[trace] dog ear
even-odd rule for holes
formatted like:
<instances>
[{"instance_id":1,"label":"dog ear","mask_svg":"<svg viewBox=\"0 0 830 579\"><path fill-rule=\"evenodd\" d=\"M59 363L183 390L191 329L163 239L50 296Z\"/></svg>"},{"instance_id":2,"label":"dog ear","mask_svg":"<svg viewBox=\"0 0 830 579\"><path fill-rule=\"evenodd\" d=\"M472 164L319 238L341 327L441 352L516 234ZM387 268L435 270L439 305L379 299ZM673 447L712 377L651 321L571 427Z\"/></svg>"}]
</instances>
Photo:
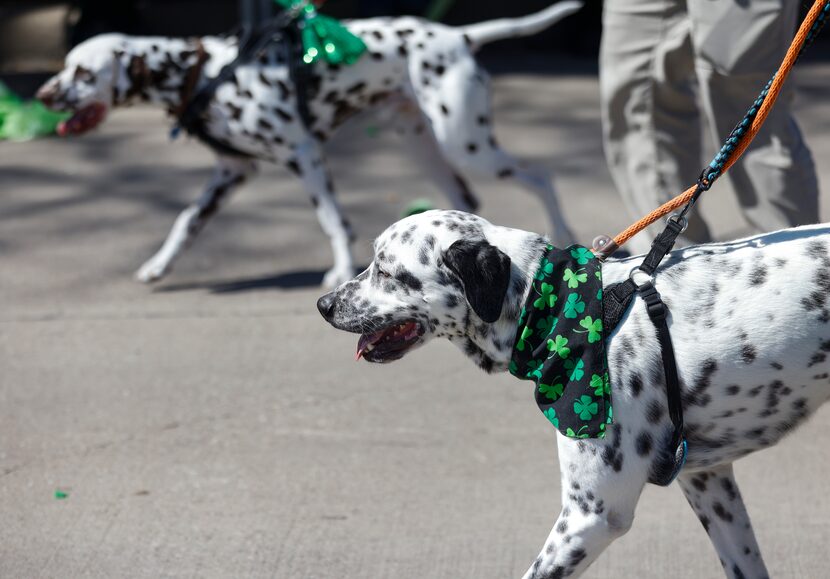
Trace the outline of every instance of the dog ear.
<instances>
[{"instance_id":1,"label":"dog ear","mask_svg":"<svg viewBox=\"0 0 830 579\"><path fill-rule=\"evenodd\" d=\"M473 241L469 240L459 240L452 244L444 254L444 261L447 266L460 280L464 288L466 299L475 313L485 322L493 323L500 317L507 290L510 282L511 262L510 258L496 247L482 239Z\"/></svg>"}]
</instances>

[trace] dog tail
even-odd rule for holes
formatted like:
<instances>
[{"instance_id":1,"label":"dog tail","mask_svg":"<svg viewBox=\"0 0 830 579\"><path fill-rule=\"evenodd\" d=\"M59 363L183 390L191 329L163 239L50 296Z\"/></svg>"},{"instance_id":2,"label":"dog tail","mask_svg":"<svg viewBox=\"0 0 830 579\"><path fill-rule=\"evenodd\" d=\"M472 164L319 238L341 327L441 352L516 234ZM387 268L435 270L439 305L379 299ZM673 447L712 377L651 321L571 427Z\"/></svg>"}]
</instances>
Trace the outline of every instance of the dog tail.
<instances>
[{"instance_id":1,"label":"dog tail","mask_svg":"<svg viewBox=\"0 0 830 579\"><path fill-rule=\"evenodd\" d=\"M519 18L501 19L471 25L461 28L462 32L466 35L473 51L488 43L503 39L534 35L546 29L562 19L574 13L583 7L583 2L576 0L566 0L553 5L538 13Z\"/></svg>"}]
</instances>

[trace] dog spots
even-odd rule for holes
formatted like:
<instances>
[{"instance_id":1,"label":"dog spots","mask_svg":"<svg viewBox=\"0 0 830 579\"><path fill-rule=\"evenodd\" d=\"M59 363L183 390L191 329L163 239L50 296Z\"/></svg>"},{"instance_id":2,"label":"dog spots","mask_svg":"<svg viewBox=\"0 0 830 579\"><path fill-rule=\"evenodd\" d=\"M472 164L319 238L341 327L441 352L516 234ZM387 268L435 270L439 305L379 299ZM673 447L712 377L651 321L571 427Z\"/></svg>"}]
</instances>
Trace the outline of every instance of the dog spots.
<instances>
[{"instance_id":1,"label":"dog spots","mask_svg":"<svg viewBox=\"0 0 830 579\"><path fill-rule=\"evenodd\" d=\"M449 116L450 112L449 108L444 104L443 103L440 105L440 109L443 115L448 116Z\"/></svg>"},{"instance_id":2,"label":"dog spots","mask_svg":"<svg viewBox=\"0 0 830 579\"><path fill-rule=\"evenodd\" d=\"M754 287L758 287L762 285L766 282L768 273L767 268L763 263L758 262L751 271L749 279L750 285Z\"/></svg>"},{"instance_id":3,"label":"dog spots","mask_svg":"<svg viewBox=\"0 0 830 579\"><path fill-rule=\"evenodd\" d=\"M726 387L726 391L727 395L732 396L734 396L740 393L741 389L742 388L738 385L730 385Z\"/></svg>"},{"instance_id":4,"label":"dog spots","mask_svg":"<svg viewBox=\"0 0 830 579\"><path fill-rule=\"evenodd\" d=\"M730 501L734 501L738 498L738 494L737 489L729 478L722 478L721 481L721 485L723 489L726 493Z\"/></svg>"},{"instance_id":5,"label":"dog spots","mask_svg":"<svg viewBox=\"0 0 830 579\"><path fill-rule=\"evenodd\" d=\"M636 451L639 456L644 457L648 456L650 454L653 447L653 440L651 435L648 431L643 431L637 436L636 443Z\"/></svg>"},{"instance_id":6,"label":"dog spots","mask_svg":"<svg viewBox=\"0 0 830 579\"><path fill-rule=\"evenodd\" d=\"M713 513L721 519L729 523L733 523L733 517L732 513L725 509L721 503L716 501L712 504Z\"/></svg>"},{"instance_id":7,"label":"dog spots","mask_svg":"<svg viewBox=\"0 0 830 579\"><path fill-rule=\"evenodd\" d=\"M610 446L605 446L601 454L602 459L605 464L610 467L616 472L621 472L624 456L620 449L622 436L622 430L619 424L613 424L613 444Z\"/></svg>"},{"instance_id":8,"label":"dog spots","mask_svg":"<svg viewBox=\"0 0 830 579\"><path fill-rule=\"evenodd\" d=\"M296 159L289 159L285 164L286 168L288 169L297 176L302 176L302 169Z\"/></svg>"},{"instance_id":9,"label":"dog spots","mask_svg":"<svg viewBox=\"0 0 830 579\"><path fill-rule=\"evenodd\" d=\"M663 416L664 412L663 405L657 399L650 401L647 407L646 414L647 421L651 424L656 424L660 422Z\"/></svg>"},{"instance_id":10,"label":"dog spots","mask_svg":"<svg viewBox=\"0 0 830 579\"><path fill-rule=\"evenodd\" d=\"M506 179L514 176L515 171L511 168L506 168L501 170L497 172L497 177L501 179Z\"/></svg>"},{"instance_id":11,"label":"dog spots","mask_svg":"<svg viewBox=\"0 0 830 579\"><path fill-rule=\"evenodd\" d=\"M750 344L743 344L741 352L741 358L745 364L750 364L755 361L757 355L757 351L755 347Z\"/></svg>"},{"instance_id":12,"label":"dog spots","mask_svg":"<svg viewBox=\"0 0 830 579\"><path fill-rule=\"evenodd\" d=\"M629 384L629 390L634 398L638 397L643 390L643 386L642 379L639 373L635 373L631 378Z\"/></svg>"}]
</instances>

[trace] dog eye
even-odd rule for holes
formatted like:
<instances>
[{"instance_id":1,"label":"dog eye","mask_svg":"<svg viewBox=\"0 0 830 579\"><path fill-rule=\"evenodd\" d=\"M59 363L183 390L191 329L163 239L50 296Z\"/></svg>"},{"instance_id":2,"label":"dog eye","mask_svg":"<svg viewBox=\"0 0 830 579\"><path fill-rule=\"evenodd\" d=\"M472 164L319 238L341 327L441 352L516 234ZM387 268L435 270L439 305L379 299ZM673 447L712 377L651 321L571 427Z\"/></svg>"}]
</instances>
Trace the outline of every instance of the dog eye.
<instances>
[{"instance_id":1,"label":"dog eye","mask_svg":"<svg viewBox=\"0 0 830 579\"><path fill-rule=\"evenodd\" d=\"M92 72L87 69L83 67L78 67L74 74L73 80L77 82L89 83L94 79Z\"/></svg>"}]
</instances>

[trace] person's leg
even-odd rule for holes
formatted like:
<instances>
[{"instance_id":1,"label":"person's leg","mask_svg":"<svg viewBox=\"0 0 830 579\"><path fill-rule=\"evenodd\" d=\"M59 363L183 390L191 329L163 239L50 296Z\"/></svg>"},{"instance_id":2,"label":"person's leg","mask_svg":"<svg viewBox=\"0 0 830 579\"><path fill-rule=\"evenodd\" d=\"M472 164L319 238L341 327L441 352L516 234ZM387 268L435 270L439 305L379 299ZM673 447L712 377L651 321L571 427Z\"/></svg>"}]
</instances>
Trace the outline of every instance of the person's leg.
<instances>
[{"instance_id":1,"label":"person's leg","mask_svg":"<svg viewBox=\"0 0 830 579\"><path fill-rule=\"evenodd\" d=\"M710 120L710 127L718 148L740 120L779 65L793 38L799 3L788 0L754 0L743 5L735 2L712 2L708 0L689 0L695 54L695 65L701 88L703 105ZM744 216L759 231L769 231L818 221L818 184L812 156L791 113L792 85L790 80L752 145L738 162L726 173L734 185Z\"/></svg>"},{"instance_id":2,"label":"person's leg","mask_svg":"<svg viewBox=\"0 0 830 579\"><path fill-rule=\"evenodd\" d=\"M633 219L638 219L684 190L696 180L701 169L699 115L693 87L694 73L689 25L684 2L676 0L606 0L603 20L604 28L600 59L600 75L605 151L610 173ZM685 241L704 242L710 239L709 230L698 214L692 214ZM634 251L646 251L658 224L651 232L634 237L630 245Z\"/></svg>"}]
</instances>

